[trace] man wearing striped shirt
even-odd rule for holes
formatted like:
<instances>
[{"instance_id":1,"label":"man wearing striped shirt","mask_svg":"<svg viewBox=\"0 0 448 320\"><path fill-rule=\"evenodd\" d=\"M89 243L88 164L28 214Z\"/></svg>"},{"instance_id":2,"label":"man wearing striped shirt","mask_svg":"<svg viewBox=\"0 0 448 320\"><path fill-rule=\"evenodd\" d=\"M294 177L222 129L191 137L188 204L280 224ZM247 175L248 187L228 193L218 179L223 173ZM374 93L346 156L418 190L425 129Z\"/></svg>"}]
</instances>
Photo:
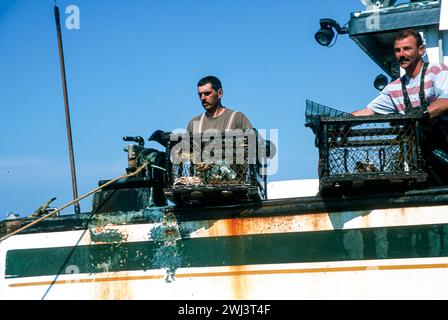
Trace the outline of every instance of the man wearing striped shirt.
<instances>
[{"instance_id":1,"label":"man wearing striped shirt","mask_svg":"<svg viewBox=\"0 0 448 320\"><path fill-rule=\"evenodd\" d=\"M187 128L188 132L202 133L206 130L215 129L213 130L224 131L228 129L249 129L253 128L248 118L243 113L232 110L223 106L221 102L223 91L221 82L217 77L211 76L207 76L199 80L198 85L198 94L205 112L193 118L189 123Z\"/></svg>"},{"instance_id":2,"label":"man wearing striped shirt","mask_svg":"<svg viewBox=\"0 0 448 320\"><path fill-rule=\"evenodd\" d=\"M371 102L363 109L351 113L356 116L361 116L377 114L402 113L409 107L417 107L421 104L419 96L420 90L421 75L425 65L422 58L425 50L422 39L419 33L412 29L407 29L399 32L395 40L394 46L395 56L399 64L405 71L405 75L388 84L383 90L380 95ZM435 118L444 115L444 119L448 113L448 68L445 64L437 63L429 63L426 68L424 79L424 91L427 108L430 118ZM407 107L404 95L407 91L411 104ZM404 83L406 90L402 90L402 83Z\"/></svg>"},{"instance_id":3,"label":"man wearing striped shirt","mask_svg":"<svg viewBox=\"0 0 448 320\"><path fill-rule=\"evenodd\" d=\"M448 66L441 63L425 63L422 58L425 50L421 35L413 29L407 29L399 32L395 39L394 46L395 56L401 68L405 69L405 74L401 77L390 83L384 88L379 96L372 101L363 109L351 113L356 116L367 116L377 114L406 113L417 107L421 107L424 115L429 119L429 130L430 148L432 153L436 150L442 152L442 161L444 165L438 170L441 175L439 180L447 180L448 162L443 159L448 157ZM440 159L434 163L436 167L441 164Z\"/></svg>"}]
</instances>

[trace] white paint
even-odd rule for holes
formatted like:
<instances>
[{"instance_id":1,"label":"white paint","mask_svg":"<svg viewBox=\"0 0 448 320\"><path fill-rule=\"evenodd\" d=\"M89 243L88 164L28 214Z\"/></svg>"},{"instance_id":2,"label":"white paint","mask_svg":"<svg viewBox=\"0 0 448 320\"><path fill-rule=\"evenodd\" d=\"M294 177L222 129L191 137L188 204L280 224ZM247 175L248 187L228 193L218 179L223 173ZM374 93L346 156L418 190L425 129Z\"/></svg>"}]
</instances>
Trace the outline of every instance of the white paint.
<instances>
[{"instance_id":1,"label":"white paint","mask_svg":"<svg viewBox=\"0 0 448 320\"><path fill-rule=\"evenodd\" d=\"M304 179L302 180L295 180L277 181L269 182L267 186L267 191L268 199L275 199L290 198L301 197L314 196L318 193L319 189L319 179Z\"/></svg>"},{"instance_id":2,"label":"white paint","mask_svg":"<svg viewBox=\"0 0 448 320\"><path fill-rule=\"evenodd\" d=\"M9 286L2 287L0 298L5 299L79 299L120 298L120 289L133 299L174 299L178 300L217 299L357 299L448 299L448 258L414 258L412 259L394 259L305 263L257 265L232 267L183 268L177 270L176 281L169 283L165 282L163 274L160 270L111 273L96 275L62 275L57 280L73 280L62 284L55 284L47 291L49 285L38 285L14 288ZM35 277L17 280L6 280L6 284L21 283L36 283L40 281L52 281L52 277ZM133 280L119 280L127 277L133 278ZM113 281L101 281L106 278ZM234 272L240 274L235 278ZM437 264L442 267L433 267Z\"/></svg>"},{"instance_id":3,"label":"white paint","mask_svg":"<svg viewBox=\"0 0 448 320\"><path fill-rule=\"evenodd\" d=\"M448 0L441 0L440 20L439 29L440 30L448 30Z\"/></svg>"},{"instance_id":4,"label":"white paint","mask_svg":"<svg viewBox=\"0 0 448 320\"><path fill-rule=\"evenodd\" d=\"M427 62L438 63L448 63L448 31L440 31L435 28L427 30L423 33L421 33L424 40L426 46L426 50L425 54Z\"/></svg>"},{"instance_id":5,"label":"white paint","mask_svg":"<svg viewBox=\"0 0 448 320\"><path fill-rule=\"evenodd\" d=\"M432 29L422 33L421 32L426 48L427 61L430 62L435 63L439 62L439 56L438 35L438 30L436 29Z\"/></svg>"}]
</instances>

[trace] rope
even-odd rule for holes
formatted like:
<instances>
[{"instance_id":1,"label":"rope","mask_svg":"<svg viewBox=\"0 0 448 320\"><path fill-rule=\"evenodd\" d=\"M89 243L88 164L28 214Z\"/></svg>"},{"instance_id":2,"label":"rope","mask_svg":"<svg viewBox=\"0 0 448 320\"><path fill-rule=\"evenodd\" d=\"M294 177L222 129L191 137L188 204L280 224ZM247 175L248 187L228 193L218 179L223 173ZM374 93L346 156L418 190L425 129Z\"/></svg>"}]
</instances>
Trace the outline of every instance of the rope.
<instances>
[{"instance_id":1,"label":"rope","mask_svg":"<svg viewBox=\"0 0 448 320\"><path fill-rule=\"evenodd\" d=\"M149 163L146 163L141 166L134 172L121 176L109 181L101 186L94 189L80 197L49 213L37 219L5 236L0 238L0 242L1 242L12 236L17 234L27 229L41 221L45 219L54 215L55 214L85 198L95 192L113 183L118 180L131 177L136 175L146 167Z\"/></svg>"}]
</instances>

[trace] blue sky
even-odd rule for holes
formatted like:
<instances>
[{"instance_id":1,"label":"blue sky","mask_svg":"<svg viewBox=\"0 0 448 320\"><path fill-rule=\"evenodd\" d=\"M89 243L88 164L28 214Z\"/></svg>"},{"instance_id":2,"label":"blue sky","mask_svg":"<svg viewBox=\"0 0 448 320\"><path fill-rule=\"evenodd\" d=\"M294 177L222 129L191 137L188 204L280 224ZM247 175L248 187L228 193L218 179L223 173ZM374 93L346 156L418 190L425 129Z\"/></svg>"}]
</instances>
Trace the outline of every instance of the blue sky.
<instances>
[{"instance_id":1,"label":"blue sky","mask_svg":"<svg viewBox=\"0 0 448 320\"><path fill-rule=\"evenodd\" d=\"M278 171L268 181L317 178L317 150L314 145L314 135L304 124L305 98L346 111L351 111L363 107L377 95L372 81L381 71L347 35L339 36L336 45L330 48L321 47L313 40L321 18L333 18L343 25L349 20L351 12L362 10L364 6L357 0L324 0L317 2L294 0L238 0L216 1L182 0L57 0L60 8L79 195L96 188L98 179L110 179L123 174L127 163L121 137L125 135L139 135L147 139L155 129L169 130L184 128L192 117L202 112L196 91L196 82L205 75L216 75L222 80L224 91L223 104L246 114L254 126L261 129L279 129L279 154ZM53 206L60 206L71 200L71 181L56 31L53 13L54 0L0 0L0 220L12 211L25 217L52 197L58 197ZM65 29L65 7L76 4L80 11L80 30ZM91 210L91 198L81 201L81 211ZM147 141L147 147L160 147ZM64 210L65 215L72 212L72 208Z\"/></svg>"}]
</instances>

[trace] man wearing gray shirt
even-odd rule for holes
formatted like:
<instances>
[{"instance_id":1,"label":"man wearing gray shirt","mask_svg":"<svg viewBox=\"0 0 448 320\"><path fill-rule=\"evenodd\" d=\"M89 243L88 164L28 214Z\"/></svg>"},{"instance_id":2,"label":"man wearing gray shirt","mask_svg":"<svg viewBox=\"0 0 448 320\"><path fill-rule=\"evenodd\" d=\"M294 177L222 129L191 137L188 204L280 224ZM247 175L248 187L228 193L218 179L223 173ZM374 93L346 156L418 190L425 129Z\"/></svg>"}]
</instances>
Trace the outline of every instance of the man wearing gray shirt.
<instances>
[{"instance_id":1,"label":"man wearing gray shirt","mask_svg":"<svg viewBox=\"0 0 448 320\"><path fill-rule=\"evenodd\" d=\"M212 129L220 131L224 131L230 129L252 129L253 127L247 117L243 113L235 111L223 106L221 102L223 91L221 82L217 77L211 76L207 76L199 80L198 85L198 94L205 112L193 118L189 123L187 128L188 132L203 133L204 131Z\"/></svg>"}]
</instances>

